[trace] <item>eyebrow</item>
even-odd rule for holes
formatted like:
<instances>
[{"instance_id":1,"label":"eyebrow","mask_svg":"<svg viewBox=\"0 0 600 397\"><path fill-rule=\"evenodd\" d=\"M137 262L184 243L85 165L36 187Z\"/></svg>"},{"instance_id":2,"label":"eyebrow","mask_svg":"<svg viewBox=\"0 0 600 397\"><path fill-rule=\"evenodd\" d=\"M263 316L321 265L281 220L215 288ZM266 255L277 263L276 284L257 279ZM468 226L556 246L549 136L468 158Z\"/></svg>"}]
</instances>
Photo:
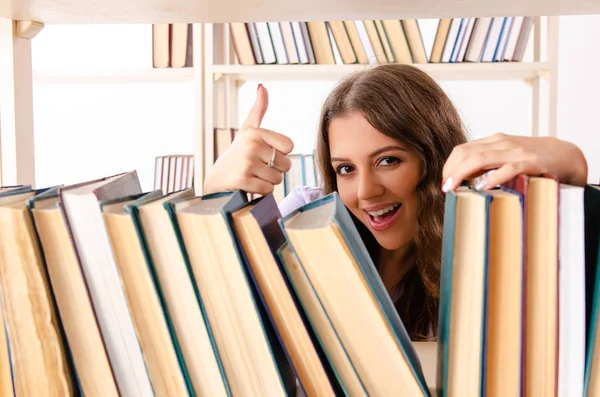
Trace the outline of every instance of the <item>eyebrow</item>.
<instances>
[{"instance_id":1,"label":"eyebrow","mask_svg":"<svg viewBox=\"0 0 600 397\"><path fill-rule=\"evenodd\" d=\"M407 151L404 147L393 145L389 145L391 146L386 146L376 150L369 155L370 157L374 157L383 153L395 150L402 151L406 152ZM331 157L331 162L335 162L348 161L348 159L335 157Z\"/></svg>"}]
</instances>

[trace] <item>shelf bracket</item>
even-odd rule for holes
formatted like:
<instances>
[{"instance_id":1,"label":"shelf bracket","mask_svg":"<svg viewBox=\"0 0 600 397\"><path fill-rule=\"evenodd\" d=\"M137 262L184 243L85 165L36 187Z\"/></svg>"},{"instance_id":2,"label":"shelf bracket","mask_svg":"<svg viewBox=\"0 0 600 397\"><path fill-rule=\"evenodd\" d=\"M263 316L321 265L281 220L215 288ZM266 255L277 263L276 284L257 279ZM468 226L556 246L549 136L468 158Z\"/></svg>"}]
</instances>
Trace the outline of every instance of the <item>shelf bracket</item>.
<instances>
[{"instance_id":1,"label":"shelf bracket","mask_svg":"<svg viewBox=\"0 0 600 397\"><path fill-rule=\"evenodd\" d=\"M44 24L40 22L26 20L24 21L16 21L16 25L15 34L17 37L30 40L37 36L38 33L44 28Z\"/></svg>"},{"instance_id":2,"label":"shelf bracket","mask_svg":"<svg viewBox=\"0 0 600 397\"><path fill-rule=\"evenodd\" d=\"M223 76L223 74L221 73L215 73L214 72L213 77L214 82L218 82Z\"/></svg>"}]
</instances>

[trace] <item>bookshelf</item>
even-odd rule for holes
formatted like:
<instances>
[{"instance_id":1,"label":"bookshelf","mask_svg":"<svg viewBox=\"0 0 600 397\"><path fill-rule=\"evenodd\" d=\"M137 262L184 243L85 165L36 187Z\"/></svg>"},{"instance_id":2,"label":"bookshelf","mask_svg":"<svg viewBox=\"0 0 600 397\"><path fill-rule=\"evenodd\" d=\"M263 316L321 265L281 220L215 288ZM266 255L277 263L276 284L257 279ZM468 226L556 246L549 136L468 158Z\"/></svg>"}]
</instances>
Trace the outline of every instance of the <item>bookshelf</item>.
<instances>
[{"instance_id":1,"label":"bookshelf","mask_svg":"<svg viewBox=\"0 0 600 397\"><path fill-rule=\"evenodd\" d=\"M246 81L286 81L321 80L336 81L353 72L368 69L371 65L359 64L337 64L333 65L313 64L272 64L242 65L237 62L229 26L226 22L215 24L203 24L204 45L204 129L203 138L204 172L210 169L214 161L214 141L213 128L238 128L238 114L237 109L238 97L237 90ZM531 38L531 59L522 62L436 63L412 64L426 72L439 81L478 80L494 81L511 80L522 81L530 86L532 94L531 119L531 136L556 136L558 55L558 17L535 17Z\"/></svg>"},{"instance_id":2,"label":"bookshelf","mask_svg":"<svg viewBox=\"0 0 600 397\"><path fill-rule=\"evenodd\" d=\"M582 1L572 2L559 9L557 4L537 0L533 3L477 1L439 3L432 0L423 2L385 1L375 5L361 0L348 0L342 4L310 0L306 3L270 0L255 8L235 0L224 2L199 2L188 0L138 0L127 2L112 0L101 2L66 0L58 3L38 0L9 0L0 4L0 81L3 88L0 93L0 109L4 115L0 121L1 172L3 184L35 183L33 125L32 80L54 83L95 83L148 81L157 82L184 81L194 84L196 116L196 146L193 150L197 158L195 174L200 182L213 163L213 127L237 127L237 90L246 80L336 80L366 65L263 65L243 66L236 63L226 21L323 20L401 18L434 18L467 15L491 16L500 15L544 15L600 13L600 5ZM58 71L34 74L31 69L31 36L14 27L13 21L25 27L29 21L51 24L194 22L194 67L187 69L151 69L82 71L74 73ZM416 65L440 80L521 80L532 88L532 135L556 135L556 90L558 43L558 16L537 19L534 28L534 62L478 64L430 64ZM202 183L196 182L198 193L202 193Z\"/></svg>"}]
</instances>

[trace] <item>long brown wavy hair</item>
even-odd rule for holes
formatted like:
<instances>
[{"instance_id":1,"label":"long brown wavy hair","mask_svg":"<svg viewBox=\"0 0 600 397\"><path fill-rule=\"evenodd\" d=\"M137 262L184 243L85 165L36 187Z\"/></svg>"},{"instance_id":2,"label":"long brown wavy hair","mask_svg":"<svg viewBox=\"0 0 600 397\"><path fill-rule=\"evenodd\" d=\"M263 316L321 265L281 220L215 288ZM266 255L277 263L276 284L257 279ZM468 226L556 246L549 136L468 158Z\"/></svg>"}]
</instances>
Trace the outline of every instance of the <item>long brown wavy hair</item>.
<instances>
[{"instance_id":1,"label":"long brown wavy hair","mask_svg":"<svg viewBox=\"0 0 600 397\"><path fill-rule=\"evenodd\" d=\"M387 136L398 140L419 155L421 163L421 177L416 189L419 196L419 209L417 215L417 231L410 251L412 264L401 282L403 294L396 304L396 309L412 340L427 340L430 329L437 335L440 271L444 205L444 197L441 191L443 165L454 147L467 141L465 129L457 111L444 91L428 74L413 66L397 64L385 64L352 74L340 82L329 95L322 108L317 143L317 160L325 194L337 191L336 174L331 164L328 134L329 123L336 117L352 112L359 112L376 129ZM374 237L363 224L353 216L354 221L374 262L377 267L380 247Z\"/></svg>"}]
</instances>

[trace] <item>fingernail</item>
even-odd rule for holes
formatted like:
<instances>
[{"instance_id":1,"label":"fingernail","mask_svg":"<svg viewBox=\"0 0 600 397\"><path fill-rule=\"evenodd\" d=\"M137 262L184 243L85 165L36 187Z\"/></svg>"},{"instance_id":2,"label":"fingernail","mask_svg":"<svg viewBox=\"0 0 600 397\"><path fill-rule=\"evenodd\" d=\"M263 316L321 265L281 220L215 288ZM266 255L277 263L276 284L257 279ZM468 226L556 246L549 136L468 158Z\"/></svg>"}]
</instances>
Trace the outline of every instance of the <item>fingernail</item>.
<instances>
[{"instance_id":1,"label":"fingernail","mask_svg":"<svg viewBox=\"0 0 600 397\"><path fill-rule=\"evenodd\" d=\"M257 93L259 91L262 86L262 84L258 84L257 89Z\"/></svg>"},{"instance_id":2,"label":"fingernail","mask_svg":"<svg viewBox=\"0 0 600 397\"><path fill-rule=\"evenodd\" d=\"M442 187L442 191L445 193L451 188L453 184L453 180L452 177L449 177L444 183Z\"/></svg>"}]
</instances>

